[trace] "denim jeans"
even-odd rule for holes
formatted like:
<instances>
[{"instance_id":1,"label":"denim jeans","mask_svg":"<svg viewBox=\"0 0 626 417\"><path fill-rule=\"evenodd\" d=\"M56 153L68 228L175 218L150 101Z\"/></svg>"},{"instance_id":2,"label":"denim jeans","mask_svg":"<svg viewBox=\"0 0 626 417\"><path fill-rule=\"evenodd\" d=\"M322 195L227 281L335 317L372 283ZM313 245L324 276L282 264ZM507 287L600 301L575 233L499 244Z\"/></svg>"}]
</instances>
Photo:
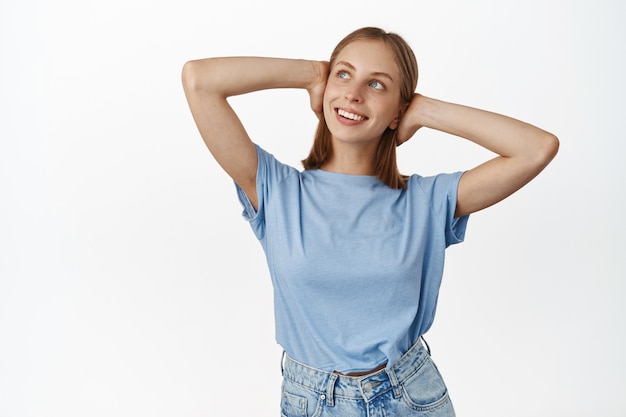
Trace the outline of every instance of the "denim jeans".
<instances>
[{"instance_id":1,"label":"denim jeans","mask_svg":"<svg viewBox=\"0 0 626 417\"><path fill-rule=\"evenodd\" d=\"M390 367L365 376L355 377L315 369L296 361L285 355L283 362L283 381L281 403L281 417L288 417L426 417L454 417L455 413L445 384L428 351L419 340L401 359Z\"/></svg>"}]
</instances>

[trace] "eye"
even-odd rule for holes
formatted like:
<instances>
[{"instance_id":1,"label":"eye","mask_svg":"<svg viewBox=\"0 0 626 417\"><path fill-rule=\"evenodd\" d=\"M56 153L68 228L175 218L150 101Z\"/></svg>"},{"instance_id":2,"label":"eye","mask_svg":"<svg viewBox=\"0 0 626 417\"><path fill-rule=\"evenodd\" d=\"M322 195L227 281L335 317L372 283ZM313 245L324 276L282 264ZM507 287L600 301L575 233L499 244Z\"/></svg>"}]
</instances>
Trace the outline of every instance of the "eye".
<instances>
[{"instance_id":1,"label":"eye","mask_svg":"<svg viewBox=\"0 0 626 417\"><path fill-rule=\"evenodd\" d=\"M343 70L339 70L337 73L337 77L340 78L345 79L349 78L349 75L347 71Z\"/></svg>"},{"instance_id":2,"label":"eye","mask_svg":"<svg viewBox=\"0 0 626 417\"><path fill-rule=\"evenodd\" d=\"M380 90L384 89L384 85L378 81L376 80L374 80L369 83L369 86L373 87L375 89Z\"/></svg>"}]
</instances>

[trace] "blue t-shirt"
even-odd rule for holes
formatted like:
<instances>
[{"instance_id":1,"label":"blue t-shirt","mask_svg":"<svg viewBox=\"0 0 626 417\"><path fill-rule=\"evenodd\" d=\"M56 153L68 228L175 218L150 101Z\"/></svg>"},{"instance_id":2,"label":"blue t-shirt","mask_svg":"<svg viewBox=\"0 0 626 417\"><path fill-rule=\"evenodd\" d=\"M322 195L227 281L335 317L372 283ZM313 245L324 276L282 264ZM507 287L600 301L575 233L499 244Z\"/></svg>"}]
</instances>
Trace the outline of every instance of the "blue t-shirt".
<instances>
[{"instance_id":1,"label":"blue t-shirt","mask_svg":"<svg viewBox=\"0 0 626 417\"><path fill-rule=\"evenodd\" d=\"M274 290L276 339L290 357L307 365L327 371L352 372L370 370L386 362L390 365L399 359L432 325L443 271L445 247L463 240L468 217L454 218L458 182L462 172L429 177L411 176L406 190L391 189L373 176L353 176L316 169L300 171L277 161L273 156L257 146L258 160L257 182L258 210L254 209L244 192L237 186L239 198L244 208L243 216L248 220L265 253Z\"/></svg>"}]
</instances>

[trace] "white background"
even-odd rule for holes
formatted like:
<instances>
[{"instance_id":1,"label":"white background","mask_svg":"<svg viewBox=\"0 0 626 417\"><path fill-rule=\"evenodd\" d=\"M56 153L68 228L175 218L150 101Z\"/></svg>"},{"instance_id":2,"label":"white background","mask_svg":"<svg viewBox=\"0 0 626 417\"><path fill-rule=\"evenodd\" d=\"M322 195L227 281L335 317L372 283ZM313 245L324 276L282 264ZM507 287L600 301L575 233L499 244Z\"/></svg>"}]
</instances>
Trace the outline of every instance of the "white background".
<instances>
[{"instance_id":1,"label":"white background","mask_svg":"<svg viewBox=\"0 0 626 417\"><path fill-rule=\"evenodd\" d=\"M561 140L560 154L540 176L515 196L471 217L465 243L449 248L437 319L427 338L450 390L459 416L626 416L626 385L624 213L626 183L624 122L626 7L619 0L571 1L534 0L299 2L291 1L91 0L25 1L0 1L0 416L279 416L280 348L274 343L271 288L261 248L241 216L231 181L212 160L193 124L181 87L180 72L185 60L209 56L254 55L327 59L333 47L348 31L371 24L400 33L412 44L420 65L420 93L507 114L554 132ZM309 149L315 123L305 91L286 90L257 93L232 100L251 136L283 161L297 166ZM427 174L471 168L491 155L462 140L424 130L398 151L402 172Z\"/></svg>"}]
</instances>

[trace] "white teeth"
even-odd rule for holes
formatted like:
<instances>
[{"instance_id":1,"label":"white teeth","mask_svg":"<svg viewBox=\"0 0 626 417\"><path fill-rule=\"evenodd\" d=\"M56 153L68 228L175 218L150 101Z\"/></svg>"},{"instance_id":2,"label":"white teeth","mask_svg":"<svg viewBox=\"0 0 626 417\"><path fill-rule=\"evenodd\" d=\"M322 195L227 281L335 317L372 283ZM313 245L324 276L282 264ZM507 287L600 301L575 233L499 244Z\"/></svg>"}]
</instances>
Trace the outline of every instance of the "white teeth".
<instances>
[{"instance_id":1,"label":"white teeth","mask_svg":"<svg viewBox=\"0 0 626 417\"><path fill-rule=\"evenodd\" d=\"M357 121L361 121L365 119L365 117L355 114L345 111L341 109L338 109L338 114L343 117L353 120Z\"/></svg>"}]
</instances>

